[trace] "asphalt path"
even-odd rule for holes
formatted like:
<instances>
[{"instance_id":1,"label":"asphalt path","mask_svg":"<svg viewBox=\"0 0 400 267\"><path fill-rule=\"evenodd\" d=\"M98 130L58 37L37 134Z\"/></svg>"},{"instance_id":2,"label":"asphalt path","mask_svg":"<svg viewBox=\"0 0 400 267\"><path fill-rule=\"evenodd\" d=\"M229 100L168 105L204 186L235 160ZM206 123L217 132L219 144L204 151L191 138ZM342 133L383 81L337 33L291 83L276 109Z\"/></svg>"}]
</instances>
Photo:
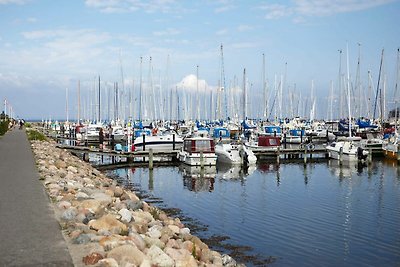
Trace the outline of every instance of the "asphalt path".
<instances>
[{"instance_id":1,"label":"asphalt path","mask_svg":"<svg viewBox=\"0 0 400 267\"><path fill-rule=\"evenodd\" d=\"M0 266L73 266L72 260L61 232L60 226L55 218L54 212L50 205L50 201L43 186L39 180L39 174L35 164L34 156L24 130L15 129L0 138Z\"/></svg>"}]
</instances>

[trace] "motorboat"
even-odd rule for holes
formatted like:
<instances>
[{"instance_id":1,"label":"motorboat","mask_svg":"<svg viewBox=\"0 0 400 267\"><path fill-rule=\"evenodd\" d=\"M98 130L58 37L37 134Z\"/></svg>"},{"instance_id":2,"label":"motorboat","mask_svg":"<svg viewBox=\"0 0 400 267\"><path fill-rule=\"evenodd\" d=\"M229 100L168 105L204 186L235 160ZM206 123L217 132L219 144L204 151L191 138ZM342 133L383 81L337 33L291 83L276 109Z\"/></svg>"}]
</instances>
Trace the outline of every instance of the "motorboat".
<instances>
[{"instance_id":1,"label":"motorboat","mask_svg":"<svg viewBox=\"0 0 400 267\"><path fill-rule=\"evenodd\" d=\"M85 132L84 139L85 141L90 142L99 142L99 134L101 129L103 128L102 125L92 124L90 124L87 128Z\"/></svg>"},{"instance_id":2,"label":"motorboat","mask_svg":"<svg viewBox=\"0 0 400 267\"><path fill-rule=\"evenodd\" d=\"M364 160L366 159L368 155L368 151L363 149L359 146L355 146L353 142L351 141L340 141L336 142L333 142L326 147L326 149L328 153L330 158L338 160L349 161L353 161Z\"/></svg>"},{"instance_id":3,"label":"motorboat","mask_svg":"<svg viewBox=\"0 0 400 267\"><path fill-rule=\"evenodd\" d=\"M222 163L226 163L238 165L252 165L256 163L257 162L257 158L252 151L245 146L240 144L234 144L218 143L215 147L215 153L217 156L217 161Z\"/></svg>"},{"instance_id":4,"label":"motorboat","mask_svg":"<svg viewBox=\"0 0 400 267\"><path fill-rule=\"evenodd\" d=\"M157 152L161 152L177 150L181 149L183 144L183 140L178 134L172 133L174 134L168 133L169 134L157 135L144 135L137 137L134 141L134 147L135 151L149 151L150 148Z\"/></svg>"},{"instance_id":5,"label":"motorboat","mask_svg":"<svg viewBox=\"0 0 400 267\"><path fill-rule=\"evenodd\" d=\"M245 146L250 150L254 152L272 151L277 150L280 145L281 145L280 138L279 136L260 135L256 140L254 139L249 140L251 141L245 142Z\"/></svg>"},{"instance_id":6,"label":"motorboat","mask_svg":"<svg viewBox=\"0 0 400 267\"><path fill-rule=\"evenodd\" d=\"M188 165L193 166L209 166L216 165L217 157L215 153L215 148L214 139L207 137L198 136L196 137L188 137L183 140L183 145L178 155L180 161Z\"/></svg>"},{"instance_id":7,"label":"motorboat","mask_svg":"<svg viewBox=\"0 0 400 267\"><path fill-rule=\"evenodd\" d=\"M125 140L126 139L126 135L122 126L113 126L112 128L111 135L114 139L115 142L120 142Z\"/></svg>"}]
</instances>

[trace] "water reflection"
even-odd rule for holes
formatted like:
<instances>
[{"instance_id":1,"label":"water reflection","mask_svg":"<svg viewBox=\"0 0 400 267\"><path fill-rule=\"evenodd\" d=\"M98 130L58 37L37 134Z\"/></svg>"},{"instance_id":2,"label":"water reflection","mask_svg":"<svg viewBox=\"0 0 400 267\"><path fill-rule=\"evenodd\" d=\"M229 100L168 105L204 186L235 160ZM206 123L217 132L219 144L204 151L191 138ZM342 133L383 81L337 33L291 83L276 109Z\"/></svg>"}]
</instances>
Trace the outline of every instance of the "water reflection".
<instances>
[{"instance_id":1,"label":"water reflection","mask_svg":"<svg viewBox=\"0 0 400 267\"><path fill-rule=\"evenodd\" d=\"M212 192L214 189L215 178L217 173L216 166L206 166L202 168L198 166L189 166L182 163L179 167L179 171L183 177L183 183L185 188L191 191L199 192L200 191L207 191Z\"/></svg>"}]
</instances>

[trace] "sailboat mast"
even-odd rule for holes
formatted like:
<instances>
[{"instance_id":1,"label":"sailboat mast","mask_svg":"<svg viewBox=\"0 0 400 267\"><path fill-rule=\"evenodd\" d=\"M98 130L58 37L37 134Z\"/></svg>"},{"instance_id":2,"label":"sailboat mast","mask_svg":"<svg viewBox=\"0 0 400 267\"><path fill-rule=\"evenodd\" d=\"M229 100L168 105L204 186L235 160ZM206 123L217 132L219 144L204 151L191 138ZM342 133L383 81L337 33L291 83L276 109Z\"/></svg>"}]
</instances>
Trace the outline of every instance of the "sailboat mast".
<instances>
[{"instance_id":1,"label":"sailboat mast","mask_svg":"<svg viewBox=\"0 0 400 267\"><path fill-rule=\"evenodd\" d=\"M243 74L243 120L246 120L246 104L247 100L246 87L246 70L244 67Z\"/></svg>"},{"instance_id":2,"label":"sailboat mast","mask_svg":"<svg viewBox=\"0 0 400 267\"><path fill-rule=\"evenodd\" d=\"M102 121L101 120L100 111L101 113L101 93L100 80L100 76L99 74L98 83L98 105L99 103L98 108L98 122Z\"/></svg>"},{"instance_id":3,"label":"sailboat mast","mask_svg":"<svg viewBox=\"0 0 400 267\"><path fill-rule=\"evenodd\" d=\"M349 137L353 136L352 135L352 125L351 108L351 97L350 82L349 65L349 56L348 43L346 47L347 57L347 82L348 100L348 106L349 124Z\"/></svg>"},{"instance_id":4,"label":"sailboat mast","mask_svg":"<svg viewBox=\"0 0 400 267\"><path fill-rule=\"evenodd\" d=\"M138 114L139 115L138 118L140 122L142 119L142 65L143 59L144 58L140 57L140 73L139 90L139 102L138 109L139 107Z\"/></svg>"},{"instance_id":5,"label":"sailboat mast","mask_svg":"<svg viewBox=\"0 0 400 267\"><path fill-rule=\"evenodd\" d=\"M80 112L81 105L80 100L81 102L80 97L80 80L78 80L78 88L77 92L78 96L78 104L77 111L78 109L77 119L78 124L80 121L80 116L81 116L80 114L81 110Z\"/></svg>"},{"instance_id":6,"label":"sailboat mast","mask_svg":"<svg viewBox=\"0 0 400 267\"><path fill-rule=\"evenodd\" d=\"M70 121L69 120L69 116L68 105L68 88L66 88L66 122Z\"/></svg>"},{"instance_id":7,"label":"sailboat mast","mask_svg":"<svg viewBox=\"0 0 400 267\"><path fill-rule=\"evenodd\" d=\"M342 72L341 68L342 62L341 64L342 58L342 51L343 50L339 49L339 56L340 54L339 61L339 65L338 82L338 86L339 104L339 118L342 118L343 116L343 102L342 85Z\"/></svg>"},{"instance_id":8,"label":"sailboat mast","mask_svg":"<svg viewBox=\"0 0 400 267\"><path fill-rule=\"evenodd\" d=\"M376 116L376 109L377 105L378 95L380 96L380 101L382 98L382 93L380 89L380 81L382 69L383 61L384 49L382 49L381 57L381 61L380 64L378 80L376 94L375 99L374 112L373 116L373 120L375 120Z\"/></svg>"}]
</instances>

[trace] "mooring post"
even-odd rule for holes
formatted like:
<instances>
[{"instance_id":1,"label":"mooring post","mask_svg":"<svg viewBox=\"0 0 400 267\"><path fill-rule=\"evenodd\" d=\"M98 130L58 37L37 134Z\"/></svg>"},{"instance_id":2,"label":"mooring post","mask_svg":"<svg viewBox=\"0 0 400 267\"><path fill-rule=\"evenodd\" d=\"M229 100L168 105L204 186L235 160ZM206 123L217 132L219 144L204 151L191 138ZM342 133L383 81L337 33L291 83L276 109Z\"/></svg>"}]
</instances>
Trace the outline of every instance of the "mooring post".
<instances>
[{"instance_id":1,"label":"mooring post","mask_svg":"<svg viewBox=\"0 0 400 267\"><path fill-rule=\"evenodd\" d=\"M339 157L339 164L342 165L343 159L343 147L340 148Z\"/></svg>"},{"instance_id":2,"label":"mooring post","mask_svg":"<svg viewBox=\"0 0 400 267\"><path fill-rule=\"evenodd\" d=\"M280 164L280 146L278 146L277 151L277 164Z\"/></svg>"},{"instance_id":3,"label":"mooring post","mask_svg":"<svg viewBox=\"0 0 400 267\"><path fill-rule=\"evenodd\" d=\"M368 159L368 163L371 164L372 162L372 148L369 148Z\"/></svg>"},{"instance_id":4,"label":"mooring post","mask_svg":"<svg viewBox=\"0 0 400 267\"><path fill-rule=\"evenodd\" d=\"M153 150L151 147L149 150L149 169L152 170L153 168Z\"/></svg>"},{"instance_id":5,"label":"mooring post","mask_svg":"<svg viewBox=\"0 0 400 267\"><path fill-rule=\"evenodd\" d=\"M304 156L304 165L308 164L307 163L307 148L305 145Z\"/></svg>"},{"instance_id":6,"label":"mooring post","mask_svg":"<svg viewBox=\"0 0 400 267\"><path fill-rule=\"evenodd\" d=\"M286 150L287 146L286 133L284 133L284 147Z\"/></svg>"},{"instance_id":7,"label":"mooring post","mask_svg":"<svg viewBox=\"0 0 400 267\"><path fill-rule=\"evenodd\" d=\"M200 151L200 167L203 168L204 168L204 156L203 151Z\"/></svg>"},{"instance_id":8,"label":"mooring post","mask_svg":"<svg viewBox=\"0 0 400 267\"><path fill-rule=\"evenodd\" d=\"M143 141L143 151L145 151L145 135L144 134L142 135Z\"/></svg>"},{"instance_id":9,"label":"mooring post","mask_svg":"<svg viewBox=\"0 0 400 267\"><path fill-rule=\"evenodd\" d=\"M175 150L175 132L172 137L173 139L173 150Z\"/></svg>"}]
</instances>

